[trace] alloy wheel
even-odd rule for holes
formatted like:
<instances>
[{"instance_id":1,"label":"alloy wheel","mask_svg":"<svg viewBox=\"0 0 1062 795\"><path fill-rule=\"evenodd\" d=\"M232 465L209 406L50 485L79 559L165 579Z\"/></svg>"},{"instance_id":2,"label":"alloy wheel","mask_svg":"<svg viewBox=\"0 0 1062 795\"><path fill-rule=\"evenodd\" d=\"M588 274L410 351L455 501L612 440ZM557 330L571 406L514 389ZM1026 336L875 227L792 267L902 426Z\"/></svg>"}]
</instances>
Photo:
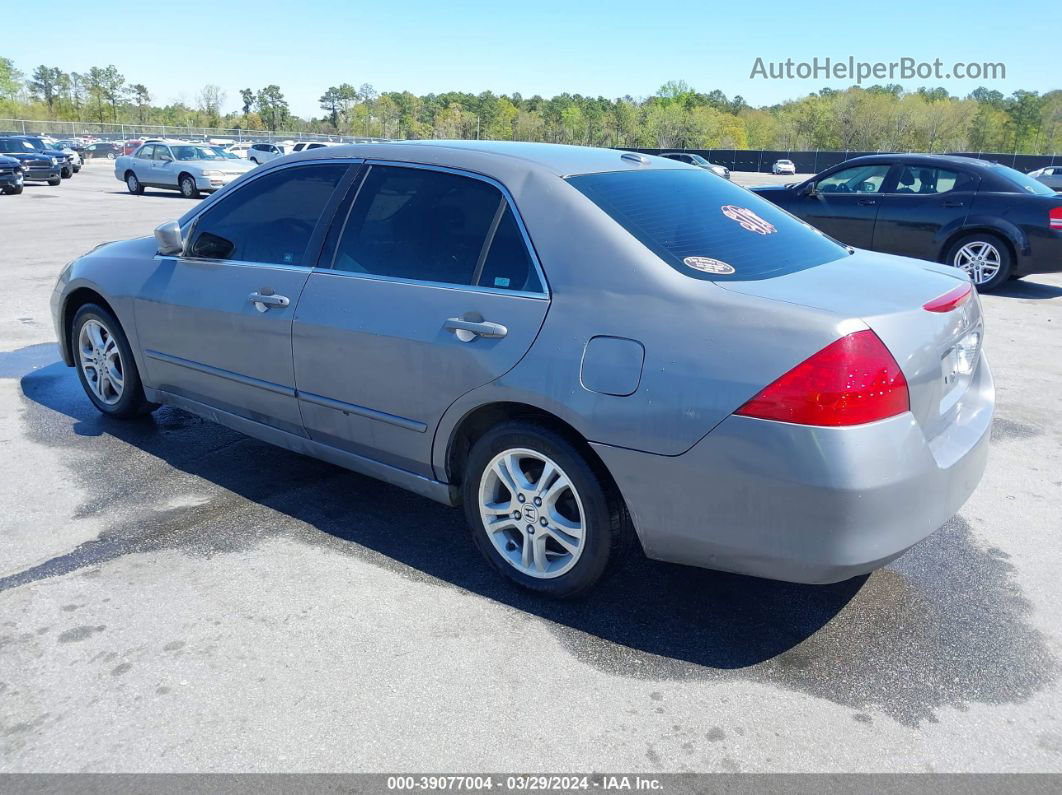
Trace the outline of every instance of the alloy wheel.
<instances>
[{"instance_id":1,"label":"alloy wheel","mask_svg":"<svg viewBox=\"0 0 1062 795\"><path fill-rule=\"evenodd\" d=\"M496 550L509 565L527 576L542 579L558 577L567 572L577 563L585 547L585 514L580 496L571 480L555 461L540 452L524 448L504 450L494 457L482 474L479 491L479 511L484 529Z\"/></svg>"},{"instance_id":2,"label":"alloy wheel","mask_svg":"<svg viewBox=\"0 0 1062 795\"><path fill-rule=\"evenodd\" d=\"M969 274L975 285L981 285L989 281L996 276L1002 265L1002 259L999 251L993 244L983 241L973 241L962 246L956 253L953 260L953 265Z\"/></svg>"},{"instance_id":3,"label":"alloy wheel","mask_svg":"<svg viewBox=\"0 0 1062 795\"><path fill-rule=\"evenodd\" d=\"M89 387L97 398L106 405L114 405L120 401L124 390L124 367L117 341L104 324L94 319L89 319L82 325L78 338L79 363Z\"/></svg>"}]
</instances>

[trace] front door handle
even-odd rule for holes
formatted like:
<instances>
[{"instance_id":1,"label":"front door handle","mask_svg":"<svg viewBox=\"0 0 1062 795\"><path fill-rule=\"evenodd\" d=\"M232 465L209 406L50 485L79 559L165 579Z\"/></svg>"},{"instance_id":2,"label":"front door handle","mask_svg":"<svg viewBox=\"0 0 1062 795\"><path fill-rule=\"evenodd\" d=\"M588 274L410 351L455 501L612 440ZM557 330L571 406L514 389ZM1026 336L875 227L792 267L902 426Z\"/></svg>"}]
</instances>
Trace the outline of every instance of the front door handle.
<instances>
[{"instance_id":1,"label":"front door handle","mask_svg":"<svg viewBox=\"0 0 1062 795\"><path fill-rule=\"evenodd\" d=\"M955 208L964 206L965 202L961 201L950 200L946 200L942 202L943 206L947 208Z\"/></svg>"},{"instance_id":2,"label":"front door handle","mask_svg":"<svg viewBox=\"0 0 1062 795\"><path fill-rule=\"evenodd\" d=\"M877 204L877 199L859 199L857 203L863 206L872 206Z\"/></svg>"},{"instance_id":3,"label":"front door handle","mask_svg":"<svg viewBox=\"0 0 1062 795\"><path fill-rule=\"evenodd\" d=\"M259 292L253 292L248 296L248 300L254 304L256 309L261 312L265 312L271 307L288 307L290 303L289 297L275 294L270 290L266 289Z\"/></svg>"},{"instance_id":4,"label":"front door handle","mask_svg":"<svg viewBox=\"0 0 1062 795\"><path fill-rule=\"evenodd\" d=\"M451 318L446 320L444 328L457 333L458 339L465 342L469 342L476 336L493 339L502 338L507 335L507 328L500 324L492 322L481 322L467 321L460 318Z\"/></svg>"}]
</instances>

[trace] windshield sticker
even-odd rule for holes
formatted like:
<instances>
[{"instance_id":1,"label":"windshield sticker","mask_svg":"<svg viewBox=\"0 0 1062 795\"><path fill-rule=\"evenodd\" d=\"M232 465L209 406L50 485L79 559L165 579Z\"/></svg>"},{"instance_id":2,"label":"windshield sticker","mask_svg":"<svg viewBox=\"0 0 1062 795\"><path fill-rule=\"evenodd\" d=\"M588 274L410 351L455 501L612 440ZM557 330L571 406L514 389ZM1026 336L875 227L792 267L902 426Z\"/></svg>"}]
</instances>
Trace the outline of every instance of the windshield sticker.
<instances>
[{"instance_id":1,"label":"windshield sticker","mask_svg":"<svg viewBox=\"0 0 1062 795\"><path fill-rule=\"evenodd\" d=\"M737 221L742 228L763 235L771 234L777 231L776 227L763 219L749 209L732 205L725 205L720 208L724 215L732 220Z\"/></svg>"},{"instance_id":2,"label":"windshield sticker","mask_svg":"<svg viewBox=\"0 0 1062 795\"><path fill-rule=\"evenodd\" d=\"M729 275L735 273L735 269L729 264L713 258L694 256L690 256L683 259L684 264L693 269L716 275Z\"/></svg>"}]
</instances>

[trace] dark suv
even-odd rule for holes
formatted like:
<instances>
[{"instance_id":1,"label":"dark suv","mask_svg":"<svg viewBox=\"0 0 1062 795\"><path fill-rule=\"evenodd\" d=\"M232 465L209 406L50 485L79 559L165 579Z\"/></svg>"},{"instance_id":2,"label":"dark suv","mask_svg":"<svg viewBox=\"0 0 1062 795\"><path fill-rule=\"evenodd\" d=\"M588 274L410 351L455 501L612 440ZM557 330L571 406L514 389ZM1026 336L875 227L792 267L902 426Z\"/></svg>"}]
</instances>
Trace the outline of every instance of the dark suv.
<instances>
[{"instance_id":1,"label":"dark suv","mask_svg":"<svg viewBox=\"0 0 1062 795\"><path fill-rule=\"evenodd\" d=\"M60 149L56 149L48 145L39 137L28 135L15 136L27 142L38 152L48 157L55 157L59 162L61 179L67 179L72 177L75 172L75 165L73 161L73 157Z\"/></svg>"},{"instance_id":2,"label":"dark suv","mask_svg":"<svg viewBox=\"0 0 1062 795\"><path fill-rule=\"evenodd\" d=\"M23 173L19 159L11 157L0 155L0 192L7 194L20 194L23 190Z\"/></svg>"},{"instance_id":3,"label":"dark suv","mask_svg":"<svg viewBox=\"0 0 1062 795\"><path fill-rule=\"evenodd\" d=\"M58 158L38 152L28 141L19 137L0 137L0 155L6 155L19 161L25 181L43 181L53 186L61 184L61 165Z\"/></svg>"}]
</instances>

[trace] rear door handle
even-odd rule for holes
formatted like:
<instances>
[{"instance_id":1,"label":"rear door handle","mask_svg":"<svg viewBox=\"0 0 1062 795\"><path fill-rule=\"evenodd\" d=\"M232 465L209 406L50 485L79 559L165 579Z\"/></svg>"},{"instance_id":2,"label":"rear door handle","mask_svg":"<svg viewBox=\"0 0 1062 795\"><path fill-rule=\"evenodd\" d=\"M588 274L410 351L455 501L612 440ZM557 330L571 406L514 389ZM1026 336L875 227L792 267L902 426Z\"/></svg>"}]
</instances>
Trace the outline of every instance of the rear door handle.
<instances>
[{"instance_id":1,"label":"rear door handle","mask_svg":"<svg viewBox=\"0 0 1062 795\"><path fill-rule=\"evenodd\" d=\"M942 206L953 208L965 206L965 202L962 201L946 200L942 202Z\"/></svg>"},{"instance_id":2,"label":"rear door handle","mask_svg":"<svg viewBox=\"0 0 1062 795\"><path fill-rule=\"evenodd\" d=\"M877 199L859 199L857 203L864 206L872 206L877 204Z\"/></svg>"},{"instance_id":3,"label":"rear door handle","mask_svg":"<svg viewBox=\"0 0 1062 795\"><path fill-rule=\"evenodd\" d=\"M481 322L467 321L460 318L451 318L446 320L444 327L448 330L456 332L459 339L466 342L471 341L474 336L494 339L506 337L508 329L503 325L492 322ZM459 332L467 332L463 335Z\"/></svg>"},{"instance_id":4,"label":"rear door handle","mask_svg":"<svg viewBox=\"0 0 1062 795\"><path fill-rule=\"evenodd\" d=\"M290 301L288 297L276 294L271 291L264 290L260 292L253 292L248 296L248 300L253 303L260 312L265 312L271 307L289 307Z\"/></svg>"}]
</instances>

